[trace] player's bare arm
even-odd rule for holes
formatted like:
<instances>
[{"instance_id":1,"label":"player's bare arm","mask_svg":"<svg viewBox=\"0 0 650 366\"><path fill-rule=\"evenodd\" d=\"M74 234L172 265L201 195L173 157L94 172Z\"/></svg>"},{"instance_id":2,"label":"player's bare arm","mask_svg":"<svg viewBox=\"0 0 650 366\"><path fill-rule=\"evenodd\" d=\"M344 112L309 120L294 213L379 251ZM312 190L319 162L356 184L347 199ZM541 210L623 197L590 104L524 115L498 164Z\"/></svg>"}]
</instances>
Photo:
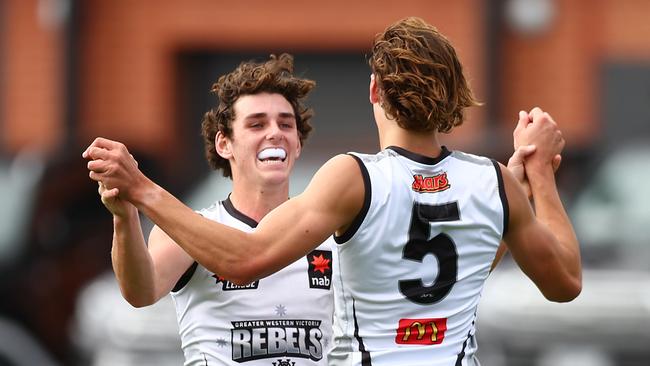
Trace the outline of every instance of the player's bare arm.
<instances>
[{"instance_id":1,"label":"player's bare arm","mask_svg":"<svg viewBox=\"0 0 650 366\"><path fill-rule=\"evenodd\" d=\"M578 295L581 289L581 280L579 258L577 261L572 246L577 246L577 242L571 243L563 242L551 232L553 228L542 221L535 218L532 208L521 186L506 168L502 166L502 170L509 206L510 214L509 229L504 239L515 261L523 271L537 286L545 297L552 301L561 302L570 301Z\"/></svg>"},{"instance_id":2,"label":"player's bare arm","mask_svg":"<svg viewBox=\"0 0 650 366\"><path fill-rule=\"evenodd\" d=\"M508 170L512 173L515 178L523 187L528 198L533 199L532 194L526 173L524 163L526 159L534 153L536 149L536 145L526 145L522 142L528 142L524 132L526 128L532 121L532 117L528 112L520 111L518 121L515 129L513 132L513 143L515 151L508 161L507 166ZM498 249L491 267L491 271L496 267L507 251L507 246L503 241ZM552 164L555 173L561 164L561 154L557 153L553 159Z\"/></svg>"},{"instance_id":3,"label":"player's bare arm","mask_svg":"<svg viewBox=\"0 0 650 366\"><path fill-rule=\"evenodd\" d=\"M359 168L353 158L348 156L339 156L332 159L317 172L305 192L283 204L269 213L259 224L254 233L245 233L197 215L166 191L155 185L132 198L134 203L155 222L189 254L206 268L238 284L246 284L275 272L312 250L337 230L344 230L360 210L363 203L364 189Z\"/></svg>"},{"instance_id":4,"label":"player's bare arm","mask_svg":"<svg viewBox=\"0 0 650 366\"><path fill-rule=\"evenodd\" d=\"M331 158L315 175L305 192L272 211L261 221L254 233L245 233L202 217L142 174L134 163L129 163L130 155L123 144L104 139L96 139L83 154L88 159L100 159L101 163L89 165L91 179L102 182L119 193L120 197L131 202L154 222L194 259L208 269L236 283L245 284L279 270L316 247L337 230L344 230L360 210L363 203L364 188L359 167L352 157L344 155Z\"/></svg>"},{"instance_id":5,"label":"player's bare arm","mask_svg":"<svg viewBox=\"0 0 650 366\"><path fill-rule=\"evenodd\" d=\"M114 215L114 232L111 253L112 266L123 297L133 306L138 307L152 305L170 292L174 285L191 264L193 260L161 230L155 226L149 237L148 246L145 244L137 210L132 204L125 202L130 206L128 215Z\"/></svg>"},{"instance_id":6,"label":"player's bare arm","mask_svg":"<svg viewBox=\"0 0 650 366\"><path fill-rule=\"evenodd\" d=\"M192 263L192 259L165 234L159 228L154 228L149 238L149 246L145 245L137 208L129 202L122 199L117 195L118 189L107 189L100 180L99 185L99 194L104 205L113 214L114 232L111 253L112 264L116 278L123 296L130 304L136 307L148 306L156 302L171 290L173 286L183 273Z\"/></svg>"},{"instance_id":7,"label":"player's bare arm","mask_svg":"<svg viewBox=\"0 0 650 366\"><path fill-rule=\"evenodd\" d=\"M113 215L113 237L111 253L112 266L123 297L132 305L138 307L149 305L153 303L154 281L155 277L153 263L145 245L137 208L129 202L121 199L115 194L116 190L108 190L100 180L98 184L102 202Z\"/></svg>"},{"instance_id":8,"label":"player's bare arm","mask_svg":"<svg viewBox=\"0 0 650 366\"><path fill-rule=\"evenodd\" d=\"M578 243L571 224L560 200L554 177L553 160L563 148L564 142L559 131L549 115L536 108L531 113L533 121L527 128L523 138L533 143L537 148L526 161L526 170L537 212L535 217L522 187L508 170L503 167L504 182L510 207L510 228L505 240L515 259L522 269L536 284L547 298L556 301L570 301L578 295L581 289L581 267Z\"/></svg>"},{"instance_id":9,"label":"player's bare arm","mask_svg":"<svg viewBox=\"0 0 650 366\"><path fill-rule=\"evenodd\" d=\"M155 303L170 292L184 273L185 273L195 260L191 257L162 230L158 226L154 226L148 238L148 251L154 265L155 272L154 289L151 300Z\"/></svg>"}]
</instances>

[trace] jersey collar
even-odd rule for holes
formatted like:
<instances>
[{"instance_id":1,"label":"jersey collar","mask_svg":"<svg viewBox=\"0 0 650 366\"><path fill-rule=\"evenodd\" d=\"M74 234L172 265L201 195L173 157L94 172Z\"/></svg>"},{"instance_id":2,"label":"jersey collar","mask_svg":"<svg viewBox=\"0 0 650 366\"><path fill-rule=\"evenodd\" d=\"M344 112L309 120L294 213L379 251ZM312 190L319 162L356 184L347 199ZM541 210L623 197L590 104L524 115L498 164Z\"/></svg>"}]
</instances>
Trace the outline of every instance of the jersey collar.
<instances>
[{"instance_id":1,"label":"jersey collar","mask_svg":"<svg viewBox=\"0 0 650 366\"><path fill-rule=\"evenodd\" d=\"M241 212L235 208L230 199L230 195L228 195L228 198L221 202L222 203L226 211L232 216L242 222L246 224L252 228L256 228L258 222L246 215Z\"/></svg>"},{"instance_id":2,"label":"jersey collar","mask_svg":"<svg viewBox=\"0 0 650 366\"><path fill-rule=\"evenodd\" d=\"M403 156L409 159L419 163L429 165L433 165L437 164L452 153L444 146L441 147L441 152L439 156L434 158L418 154L397 146L388 146L386 149L392 150L398 154Z\"/></svg>"}]
</instances>

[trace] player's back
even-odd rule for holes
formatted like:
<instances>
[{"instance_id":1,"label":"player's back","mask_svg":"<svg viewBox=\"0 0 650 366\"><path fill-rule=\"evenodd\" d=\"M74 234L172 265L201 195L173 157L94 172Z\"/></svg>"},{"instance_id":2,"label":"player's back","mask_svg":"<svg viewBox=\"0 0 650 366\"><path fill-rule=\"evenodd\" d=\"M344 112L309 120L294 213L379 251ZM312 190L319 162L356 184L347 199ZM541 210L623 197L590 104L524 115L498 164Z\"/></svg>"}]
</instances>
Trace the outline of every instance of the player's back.
<instances>
[{"instance_id":1,"label":"player's back","mask_svg":"<svg viewBox=\"0 0 650 366\"><path fill-rule=\"evenodd\" d=\"M356 221L345 234L336 238L338 243L339 269L335 276L335 347L330 355L330 365L475 365L474 321L481 291L502 236L507 218L507 204L498 165L489 159L459 152L450 152L444 148L440 157L435 159L424 157L396 147L391 147L375 155L355 154L363 173L366 189L365 205Z\"/></svg>"}]
</instances>

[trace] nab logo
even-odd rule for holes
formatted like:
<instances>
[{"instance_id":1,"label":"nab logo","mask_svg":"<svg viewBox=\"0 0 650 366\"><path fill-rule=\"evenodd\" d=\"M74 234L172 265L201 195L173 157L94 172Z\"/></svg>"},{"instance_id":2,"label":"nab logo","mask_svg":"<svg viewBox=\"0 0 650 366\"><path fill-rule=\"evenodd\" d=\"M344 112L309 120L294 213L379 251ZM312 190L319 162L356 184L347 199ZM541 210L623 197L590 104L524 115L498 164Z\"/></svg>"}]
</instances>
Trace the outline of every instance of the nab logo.
<instances>
[{"instance_id":1,"label":"nab logo","mask_svg":"<svg viewBox=\"0 0 650 366\"><path fill-rule=\"evenodd\" d=\"M331 267L332 263L332 251L314 250L306 256L309 266L308 270L309 284L310 288L324 289L329 290L331 285L331 279L332 271Z\"/></svg>"},{"instance_id":2,"label":"nab logo","mask_svg":"<svg viewBox=\"0 0 650 366\"><path fill-rule=\"evenodd\" d=\"M241 286L235 284L216 274L215 273L212 277L216 279L216 284L220 283L221 282L223 284L222 289L223 291L244 290L251 290L257 289L259 284L259 280L253 282L249 284Z\"/></svg>"},{"instance_id":3,"label":"nab logo","mask_svg":"<svg viewBox=\"0 0 650 366\"><path fill-rule=\"evenodd\" d=\"M400 319L395 340L396 344L432 345L442 343L447 329L446 318L427 318L423 319Z\"/></svg>"},{"instance_id":4,"label":"nab logo","mask_svg":"<svg viewBox=\"0 0 650 366\"><path fill-rule=\"evenodd\" d=\"M412 188L415 192L424 193L432 193L444 191L450 187L446 172L433 176L425 177L421 175L413 175L414 180L412 184Z\"/></svg>"}]
</instances>

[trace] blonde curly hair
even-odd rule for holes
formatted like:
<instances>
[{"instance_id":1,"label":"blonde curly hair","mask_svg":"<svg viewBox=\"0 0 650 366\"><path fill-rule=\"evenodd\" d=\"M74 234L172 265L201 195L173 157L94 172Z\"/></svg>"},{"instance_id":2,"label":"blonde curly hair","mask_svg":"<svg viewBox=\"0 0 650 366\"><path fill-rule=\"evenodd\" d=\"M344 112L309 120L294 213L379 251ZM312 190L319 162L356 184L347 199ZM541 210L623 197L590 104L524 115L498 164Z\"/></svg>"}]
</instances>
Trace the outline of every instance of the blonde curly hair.
<instances>
[{"instance_id":1,"label":"blonde curly hair","mask_svg":"<svg viewBox=\"0 0 650 366\"><path fill-rule=\"evenodd\" d=\"M423 132L435 131L445 133L462 124L464 119L463 112L466 107L481 105L474 97L463 73L462 66L451 43L435 28L419 18L409 17L390 25L384 32L376 35L369 63L380 91L382 107L389 118L395 119L399 126L408 130Z\"/></svg>"}]
</instances>

